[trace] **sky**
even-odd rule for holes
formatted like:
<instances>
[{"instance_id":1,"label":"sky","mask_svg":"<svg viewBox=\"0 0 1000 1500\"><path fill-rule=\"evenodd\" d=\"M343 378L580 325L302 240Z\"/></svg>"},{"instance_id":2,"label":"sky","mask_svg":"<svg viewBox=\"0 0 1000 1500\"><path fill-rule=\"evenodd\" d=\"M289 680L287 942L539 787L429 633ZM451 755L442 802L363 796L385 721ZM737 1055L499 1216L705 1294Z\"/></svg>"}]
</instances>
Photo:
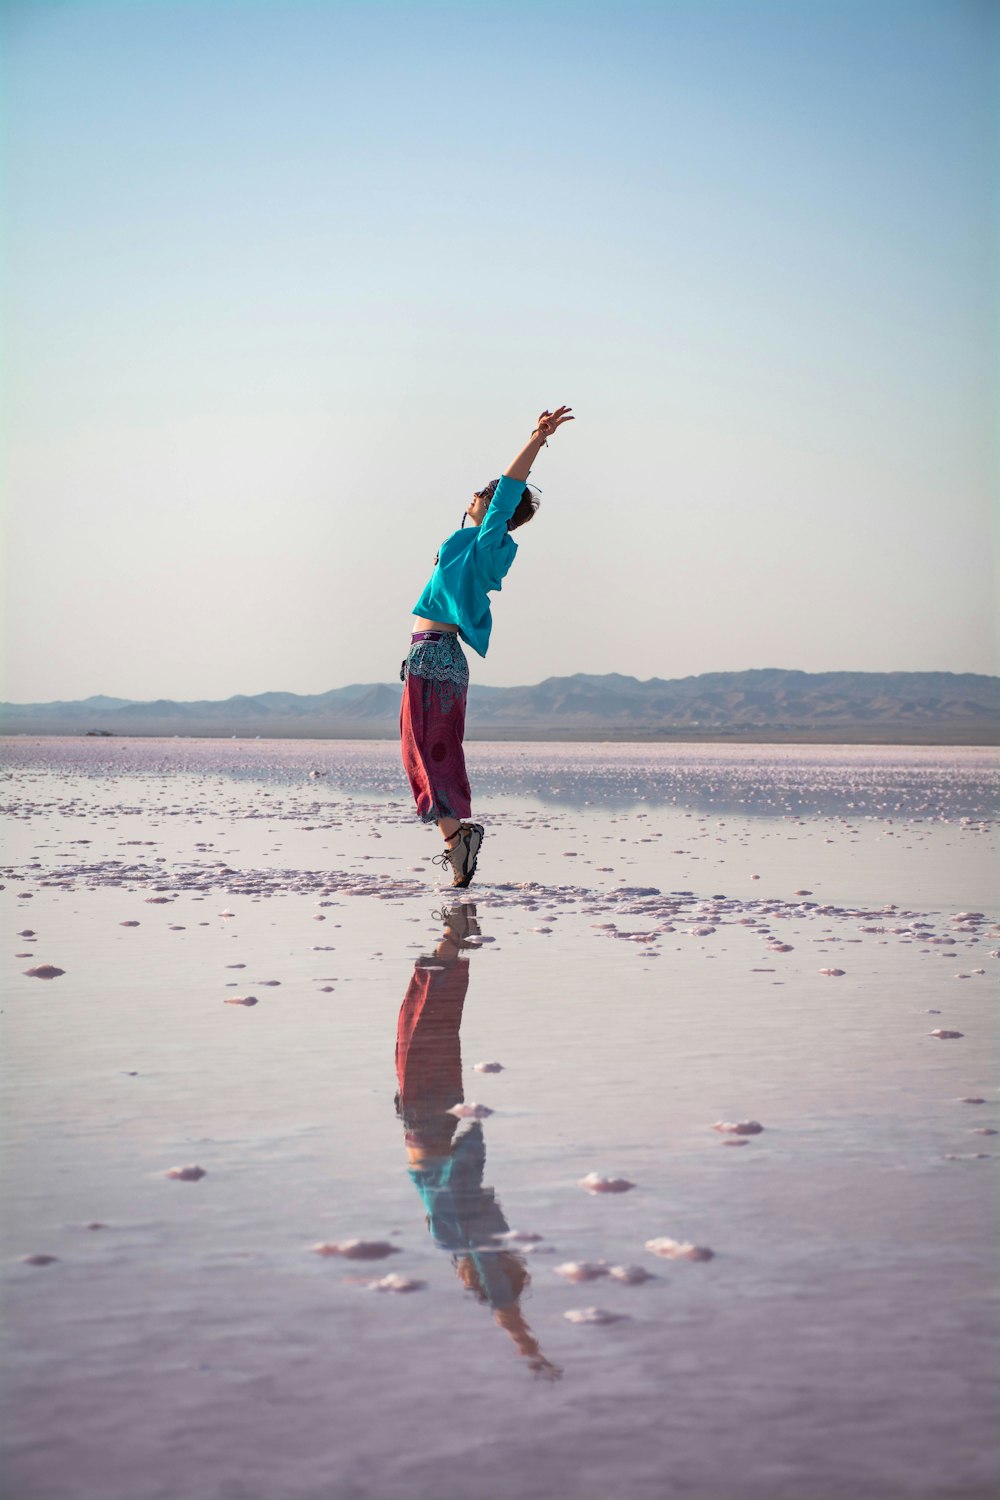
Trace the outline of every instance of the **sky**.
<instances>
[{"instance_id":1,"label":"sky","mask_svg":"<svg viewBox=\"0 0 1000 1500\"><path fill-rule=\"evenodd\" d=\"M0 697L20 703L110 696L193 699L395 680L434 554L476 490L512 462L543 409L569 403L575 412L533 467L542 502L494 605L488 658L469 653L474 682L508 686L581 671L667 678L742 669L998 671L996 492L996 12L990 0L534 0L332 0L328 3L9 1L3 5L5 655Z\"/></svg>"}]
</instances>

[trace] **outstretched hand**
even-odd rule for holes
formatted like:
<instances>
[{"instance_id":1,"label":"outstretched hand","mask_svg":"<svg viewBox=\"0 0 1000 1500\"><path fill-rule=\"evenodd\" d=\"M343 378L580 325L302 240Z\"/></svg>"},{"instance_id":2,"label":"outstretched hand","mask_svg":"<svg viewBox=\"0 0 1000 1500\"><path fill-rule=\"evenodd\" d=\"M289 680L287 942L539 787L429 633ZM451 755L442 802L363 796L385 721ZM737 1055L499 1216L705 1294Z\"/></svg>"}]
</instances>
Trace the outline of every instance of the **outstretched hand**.
<instances>
[{"instance_id":1,"label":"outstretched hand","mask_svg":"<svg viewBox=\"0 0 1000 1500\"><path fill-rule=\"evenodd\" d=\"M546 410L541 413L530 440L511 464L504 472L504 476L513 480L526 483L532 466L540 451L540 447L545 445L550 437L563 423L574 420L569 407L564 405L553 412Z\"/></svg>"},{"instance_id":2,"label":"outstretched hand","mask_svg":"<svg viewBox=\"0 0 1000 1500\"><path fill-rule=\"evenodd\" d=\"M565 422L575 420L571 413L571 408L565 405L552 412L546 410L541 413L535 430L538 435L545 441Z\"/></svg>"}]
</instances>

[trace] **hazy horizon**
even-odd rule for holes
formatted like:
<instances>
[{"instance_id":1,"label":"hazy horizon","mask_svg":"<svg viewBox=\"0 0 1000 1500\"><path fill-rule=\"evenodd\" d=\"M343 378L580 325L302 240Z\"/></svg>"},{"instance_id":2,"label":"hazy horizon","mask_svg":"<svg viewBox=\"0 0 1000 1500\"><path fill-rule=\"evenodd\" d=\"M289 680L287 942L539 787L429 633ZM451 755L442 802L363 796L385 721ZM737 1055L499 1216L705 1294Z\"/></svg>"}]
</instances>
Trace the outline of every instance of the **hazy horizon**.
<instances>
[{"instance_id":1,"label":"hazy horizon","mask_svg":"<svg viewBox=\"0 0 1000 1500\"><path fill-rule=\"evenodd\" d=\"M238 691L221 694L217 697L192 699L170 698L166 695L154 693L138 697L100 691L83 695L78 699L48 700L23 700L24 707L46 702L84 702L101 698L139 703L152 703L163 701L184 703L197 702L225 702L238 697L254 698L293 691L279 687L270 687L251 694ZM636 680L643 686L652 681L682 681L703 676L732 675L725 668L718 671L698 674L685 674L678 678L667 679L655 673L648 678L634 678L634 674L621 674L613 671L607 674L573 673L549 674L553 677L568 678L576 676L621 676ZM332 692L344 691L353 687L399 686L392 679L371 679L333 685L295 696L320 696ZM472 682L472 689L481 686L516 689L539 686L548 679L543 678L533 682L504 684ZM803 670L785 668L765 667L742 669L746 671L779 672ZM859 675L848 669L829 669L833 675ZM995 674L957 674L952 675L978 675L992 677L996 682L1000 680ZM1 701L18 707L14 700L6 699ZM879 672L874 675L887 675Z\"/></svg>"},{"instance_id":2,"label":"hazy horizon","mask_svg":"<svg viewBox=\"0 0 1000 1500\"><path fill-rule=\"evenodd\" d=\"M71 3L5 6L7 198L7 647L2 699L27 704L105 696L186 701L394 680L435 551L476 488L508 465L543 407L569 402L577 414L534 467L543 505L495 602L488 660L469 654L474 684L514 686L581 672L670 678L747 669L996 672L994 134L997 14L987 0L793 4L786 0L625 0L619 5L421 3Z\"/></svg>"}]
</instances>

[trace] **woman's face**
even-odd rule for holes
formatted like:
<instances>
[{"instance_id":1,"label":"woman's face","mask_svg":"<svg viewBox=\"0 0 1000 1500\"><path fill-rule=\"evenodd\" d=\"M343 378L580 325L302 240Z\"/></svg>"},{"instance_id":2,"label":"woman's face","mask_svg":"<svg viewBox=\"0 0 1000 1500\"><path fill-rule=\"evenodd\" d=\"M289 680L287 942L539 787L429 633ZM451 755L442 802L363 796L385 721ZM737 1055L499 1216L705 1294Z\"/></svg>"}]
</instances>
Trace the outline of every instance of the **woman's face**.
<instances>
[{"instance_id":1,"label":"woman's face","mask_svg":"<svg viewBox=\"0 0 1000 1500\"><path fill-rule=\"evenodd\" d=\"M466 512L475 526L480 526L489 508L490 498L485 498L481 492L475 492Z\"/></svg>"}]
</instances>

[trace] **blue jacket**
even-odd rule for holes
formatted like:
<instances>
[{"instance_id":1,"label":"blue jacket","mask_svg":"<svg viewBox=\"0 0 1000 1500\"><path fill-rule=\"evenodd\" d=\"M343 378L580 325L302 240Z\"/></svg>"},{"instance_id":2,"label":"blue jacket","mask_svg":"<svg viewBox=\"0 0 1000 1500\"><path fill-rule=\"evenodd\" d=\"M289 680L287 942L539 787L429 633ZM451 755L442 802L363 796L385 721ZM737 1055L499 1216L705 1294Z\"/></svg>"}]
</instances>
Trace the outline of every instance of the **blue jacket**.
<instances>
[{"instance_id":1,"label":"blue jacket","mask_svg":"<svg viewBox=\"0 0 1000 1500\"><path fill-rule=\"evenodd\" d=\"M510 1228L492 1190L482 1185L485 1163L485 1145L481 1125L477 1122L465 1132L458 1135L448 1157L427 1159L420 1167L409 1169L409 1175L421 1194L427 1211L429 1228L437 1244L457 1256L467 1255L473 1260L484 1296L493 1309L515 1305L518 1299L509 1276L504 1253L506 1245L496 1241Z\"/></svg>"},{"instance_id":2,"label":"blue jacket","mask_svg":"<svg viewBox=\"0 0 1000 1500\"><path fill-rule=\"evenodd\" d=\"M412 611L415 616L458 626L460 638L483 658L487 653L492 625L489 593L500 589L518 548L507 529L507 523L524 493L526 482L505 477L500 479L481 526L454 531L441 545L434 572Z\"/></svg>"}]
</instances>

